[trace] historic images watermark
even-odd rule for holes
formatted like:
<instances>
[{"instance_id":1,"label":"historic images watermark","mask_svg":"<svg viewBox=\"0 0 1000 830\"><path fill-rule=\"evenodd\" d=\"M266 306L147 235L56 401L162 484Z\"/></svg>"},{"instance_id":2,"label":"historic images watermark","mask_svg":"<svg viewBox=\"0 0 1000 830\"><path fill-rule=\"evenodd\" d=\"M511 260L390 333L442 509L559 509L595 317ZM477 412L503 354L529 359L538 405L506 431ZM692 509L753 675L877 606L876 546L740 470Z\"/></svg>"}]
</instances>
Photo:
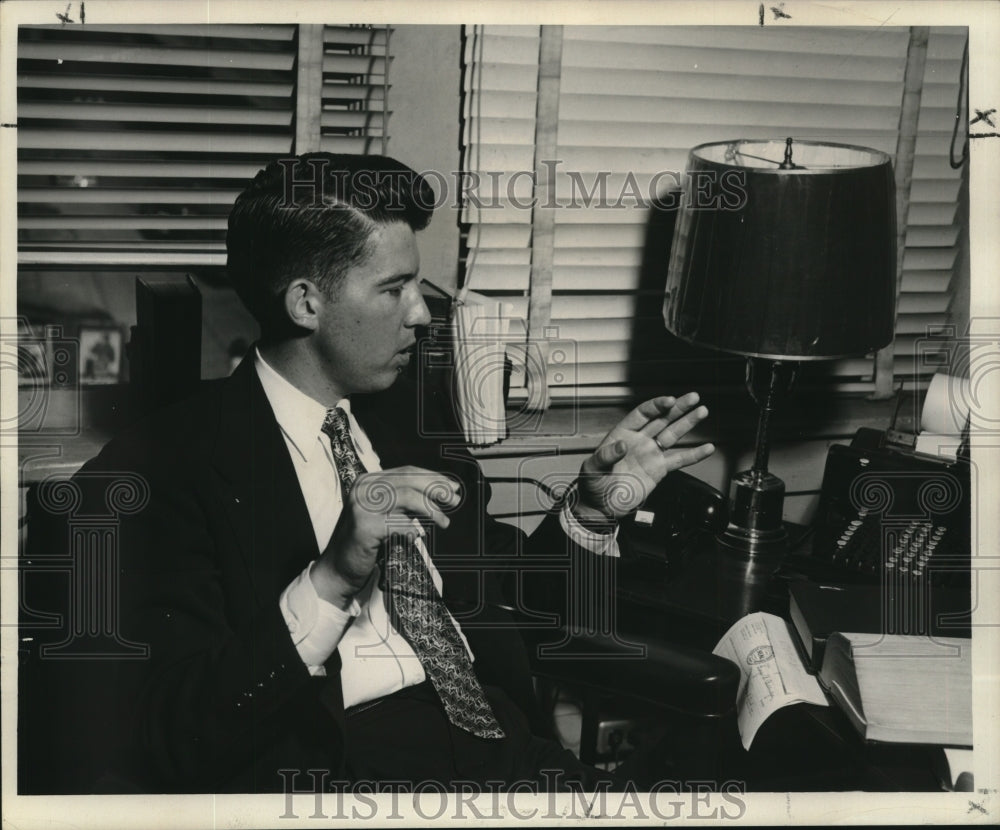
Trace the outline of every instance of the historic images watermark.
<instances>
[{"instance_id":1,"label":"historic images watermark","mask_svg":"<svg viewBox=\"0 0 1000 830\"><path fill-rule=\"evenodd\" d=\"M40 659L89 660L145 660L151 654L148 644L130 641L120 631L121 596L119 591L121 523L123 519L142 512L150 504L150 485L144 477L134 472L88 472L80 471L71 480L52 474L37 484L35 521L55 523L63 532L54 539L56 547L24 560L21 573L62 573L66 575L66 614L61 640L44 644L40 651ZM22 616L34 613L29 605L30 598L21 593L20 608Z\"/></svg>"},{"instance_id":2,"label":"historic images watermark","mask_svg":"<svg viewBox=\"0 0 1000 830\"><path fill-rule=\"evenodd\" d=\"M328 169L332 159L320 155L305 160L311 171L305 176L299 158L280 159L277 163L284 168L284 189L280 207L321 207L336 199L340 193L350 193L352 205L363 210L381 203L388 212L405 210L401 194L409 193L420 207L430 210L470 208L478 211L552 209L582 210L592 208L613 210L685 207L698 210L739 210L747 204L746 173L741 169L690 171L663 170L641 175L631 171L621 174L609 170L590 172L564 169L562 159L541 159L536 169L468 171L424 170L417 174L404 170L364 170L352 172ZM545 200L539 200L537 184L542 179L550 183ZM433 197L413 184L420 178L432 186Z\"/></svg>"},{"instance_id":3,"label":"historic images watermark","mask_svg":"<svg viewBox=\"0 0 1000 830\"><path fill-rule=\"evenodd\" d=\"M48 444L78 436L82 425L80 390L76 382L80 352L80 338L67 335L60 325L39 325L25 316L0 318L0 379L6 389L16 389L17 406L0 419L0 437L14 436L32 445L44 442Z\"/></svg>"},{"instance_id":4,"label":"historic images watermark","mask_svg":"<svg viewBox=\"0 0 1000 830\"><path fill-rule=\"evenodd\" d=\"M630 782L615 791L607 780L588 791L561 770L542 770L540 780L474 782L458 780L445 784L439 781L368 780L348 781L334 779L327 769L280 769L283 785L283 810L276 816L280 819L352 820L386 822L417 818L426 821L463 820L490 821L508 820L523 821L609 820L618 822L699 820L738 821L747 814L746 786L739 781L660 780L641 792Z\"/></svg>"}]
</instances>

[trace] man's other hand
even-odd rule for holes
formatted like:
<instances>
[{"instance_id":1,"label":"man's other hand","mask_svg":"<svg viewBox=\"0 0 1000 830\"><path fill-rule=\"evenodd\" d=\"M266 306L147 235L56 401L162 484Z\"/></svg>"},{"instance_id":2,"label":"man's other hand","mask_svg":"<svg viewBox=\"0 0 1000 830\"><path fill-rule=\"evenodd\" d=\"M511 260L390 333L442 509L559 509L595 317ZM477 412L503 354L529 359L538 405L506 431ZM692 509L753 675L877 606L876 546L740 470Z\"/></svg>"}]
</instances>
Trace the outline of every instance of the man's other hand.
<instances>
[{"instance_id":1,"label":"man's other hand","mask_svg":"<svg viewBox=\"0 0 1000 830\"><path fill-rule=\"evenodd\" d=\"M414 518L428 520L445 529L451 523L444 511L456 509L460 502L460 485L453 478L418 467L408 466L360 475L344 502L344 507L327 547L312 569L310 575L318 596L346 610L354 596L365 584L374 568L382 544L390 534L400 534L412 540L422 533Z\"/></svg>"},{"instance_id":2,"label":"man's other hand","mask_svg":"<svg viewBox=\"0 0 1000 830\"><path fill-rule=\"evenodd\" d=\"M604 438L596 451L583 462L578 483L578 496L572 506L573 514L585 525L608 525L638 508L659 482L671 471L700 462L712 454L714 446L709 443L691 447L675 448L685 435L709 414L707 408L699 405L699 394L692 392L679 397L665 396L645 401L623 418Z\"/></svg>"}]
</instances>

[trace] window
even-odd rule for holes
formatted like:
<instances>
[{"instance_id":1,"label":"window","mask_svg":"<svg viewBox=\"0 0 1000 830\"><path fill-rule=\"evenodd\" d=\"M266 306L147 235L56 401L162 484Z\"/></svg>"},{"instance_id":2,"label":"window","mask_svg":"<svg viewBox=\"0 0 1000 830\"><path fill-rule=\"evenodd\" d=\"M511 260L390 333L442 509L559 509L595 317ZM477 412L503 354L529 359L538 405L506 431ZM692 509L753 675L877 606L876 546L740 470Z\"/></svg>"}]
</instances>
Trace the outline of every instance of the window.
<instances>
[{"instance_id":1,"label":"window","mask_svg":"<svg viewBox=\"0 0 1000 830\"><path fill-rule=\"evenodd\" d=\"M463 214L467 235L465 281L476 292L508 298L534 338L552 332L575 343L575 366L550 365L547 374L552 398L628 399L637 391L688 375L703 386L735 383L742 378L742 363L682 345L662 328L661 306L672 222L669 212L649 210L683 174L688 151L697 144L731 138L781 138L788 136L870 146L896 156L911 30L904 28L843 29L688 27L513 27L468 28L465 45L464 168L479 179L478 201L469 199ZM959 270L962 171L949 163L967 30L932 28L922 75L914 80L921 93L908 207L899 224L906 230L893 372L897 382L922 382L931 371L915 359L916 341L947 323L950 286ZM873 389L875 364L870 356L810 368L812 373L851 391ZM555 204L553 233L538 238L537 217ZM541 158L536 136L555 131L554 156ZM537 266L548 256L551 268Z\"/></svg>"},{"instance_id":2,"label":"window","mask_svg":"<svg viewBox=\"0 0 1000 830\"><path fill-rule=\"evenodd\" d=\"M226 217L236 195L261 166L274 157L296 149L297 97L314 88L323 101L308 100L299 112L316 113L319 134L307 149L380 152L387 114L384 105L387 29L366 27L228 26L88 26L84 27L22 26L19 32L19 258L22 265L131 265L198 266L223 264ZM309 65L316 78L302 77L300 49L317 30L320 36L318 57Z\"/></svg>"},{"instance_id":3,"label":"window","mask_svg":"<svg viewBox=\"0 0 1000 830\"><path fill-rule=\"evenodd\" d=\"M279 155L314 150L381 153L388 135L386 102L389 31L387 27L300 25L88 25L84 27L25 25L18 31L18 204L19 312L35 328L55 323L70 337L84 321L125 327L134 322L134 276L151 270L197 277L207 316L219 322L203 336L203 373L208 376L227 373L232 354L255 335L255 324L239 305L224 278L226 218L236 196L261 167Z\"/></svg>"}]
</instances>

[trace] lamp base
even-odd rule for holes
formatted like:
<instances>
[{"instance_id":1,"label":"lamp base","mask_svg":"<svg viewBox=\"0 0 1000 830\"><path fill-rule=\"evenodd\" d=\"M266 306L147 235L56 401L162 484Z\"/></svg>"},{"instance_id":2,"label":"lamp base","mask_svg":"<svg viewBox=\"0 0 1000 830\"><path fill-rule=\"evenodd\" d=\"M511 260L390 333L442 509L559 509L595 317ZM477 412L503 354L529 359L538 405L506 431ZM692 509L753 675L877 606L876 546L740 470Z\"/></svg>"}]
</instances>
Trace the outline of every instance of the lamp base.
<instances>
[{"instance_id":1,"label":"lamp base","mask_svg":"<svg viewBox=\"0 0 1000 830\"><path fill-rule=\"evenodd\" d=\"M787 536L782 521L785 486L783 481L773 474L756 470L748 470L737 474L732 481L730 497L730 523L718 540L726 545L753 558L777 558L783 555L787 547Z\"/></svg>"}]
</instances>

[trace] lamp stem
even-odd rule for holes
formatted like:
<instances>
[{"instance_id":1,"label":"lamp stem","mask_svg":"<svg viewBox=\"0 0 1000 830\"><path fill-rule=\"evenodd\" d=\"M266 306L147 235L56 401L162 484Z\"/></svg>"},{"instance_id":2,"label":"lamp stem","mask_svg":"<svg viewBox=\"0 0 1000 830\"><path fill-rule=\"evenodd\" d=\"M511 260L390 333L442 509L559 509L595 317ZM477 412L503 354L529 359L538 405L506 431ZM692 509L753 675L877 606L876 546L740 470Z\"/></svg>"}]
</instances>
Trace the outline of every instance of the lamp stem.
<instances>
[{"instance_id":1,"label":"lamp stem","mask_svg":"<svg viewBox=\"0 0 1000 830\"><path fill-rule=\"evenodd\" d=\"M758 421L753 468L736 474L732 482L730 520L723 537L728 547L753 557L782 555L785 533L782 521L783 513L784 483L768 471L770 417L778 402L789 389L794 378L796 366L794 362L750 357L747 362L746 384L748 391L758 407Z\"/></svg>"},{"instance_id":2,"label":"lamp stem","mask_svg":"<svg viewBox=\"0 0 1000 830\"><path fill-rule=\"evenodd\" d=\"M759 414L755 445L755 458L752 470L756 478L762 478L767 472L770 446L769 441L769 428L770 416L774 409L776 396L779 390L781 369L781 363L777 361L770 361L770 375L767 390L763 400L758 400Z\"/></svg>"}]
</instances>

